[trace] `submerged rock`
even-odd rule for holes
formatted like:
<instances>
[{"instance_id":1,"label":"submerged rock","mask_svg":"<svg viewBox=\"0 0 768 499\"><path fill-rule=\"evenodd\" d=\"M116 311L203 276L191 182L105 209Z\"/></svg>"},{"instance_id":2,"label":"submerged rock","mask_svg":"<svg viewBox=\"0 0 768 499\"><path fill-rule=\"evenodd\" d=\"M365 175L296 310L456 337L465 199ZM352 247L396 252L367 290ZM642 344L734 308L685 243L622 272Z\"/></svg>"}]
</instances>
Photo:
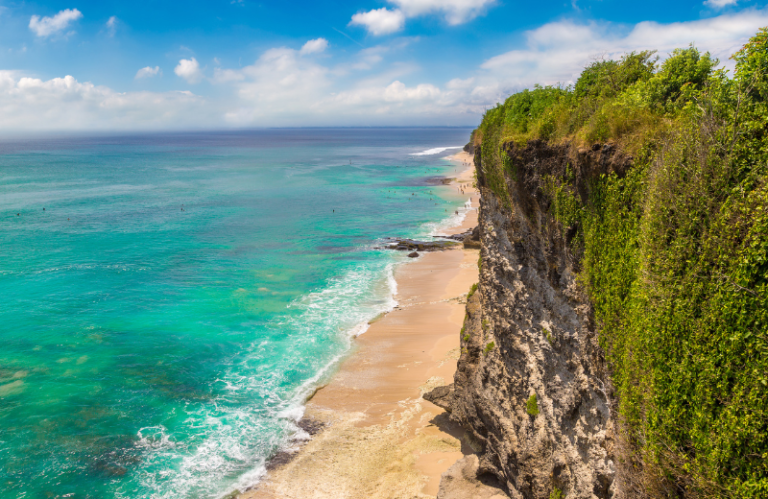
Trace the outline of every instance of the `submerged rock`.
<instances>
[{"instance_id":1,"label":"submerged rock","mask_svg":"<svg viewBox=\"0 0 768 499\"><path fill-rule=\"evenodd\" d=\"M387 244L383 249L389 249L393 250L414 252L419 251L439 251L449 249L460 243L453 241L421 241L405 238L386 238Z\"/></svg>"}]
</instances>

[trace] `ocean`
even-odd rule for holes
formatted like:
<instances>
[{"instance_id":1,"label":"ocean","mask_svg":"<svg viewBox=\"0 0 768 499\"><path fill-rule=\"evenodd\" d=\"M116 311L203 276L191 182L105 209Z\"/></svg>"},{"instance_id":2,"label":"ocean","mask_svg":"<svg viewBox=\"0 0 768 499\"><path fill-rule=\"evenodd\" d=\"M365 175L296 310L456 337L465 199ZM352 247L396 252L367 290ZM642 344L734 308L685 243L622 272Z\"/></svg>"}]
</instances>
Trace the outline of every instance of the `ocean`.
<instances>
[{"instance_id":1,"label":"ocean","mask_svg":"<svg viewBox=\"0 0 768 499\"><path fill-rule=\"evenodd\" d=\"M353 346L353 336L365 332L367 321L395 306L393 269L408 256L379 248L387 236L429 237L463 214L463 199L438 179L455 173L458 166L445 159L469 140L469 128L305 129L0 140L0 498L218 498L258 482L271 455L303 436L298 424L307 395L329 378Z\"/></svg>"}]
</instances>

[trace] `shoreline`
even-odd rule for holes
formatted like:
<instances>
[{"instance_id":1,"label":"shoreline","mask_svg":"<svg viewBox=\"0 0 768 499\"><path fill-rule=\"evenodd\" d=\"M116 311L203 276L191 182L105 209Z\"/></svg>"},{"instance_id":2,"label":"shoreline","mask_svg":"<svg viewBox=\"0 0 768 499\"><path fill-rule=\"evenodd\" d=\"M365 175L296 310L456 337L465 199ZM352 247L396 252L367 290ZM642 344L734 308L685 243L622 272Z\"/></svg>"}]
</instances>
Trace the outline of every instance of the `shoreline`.
<instances>
[{"instance_id":1,"label":"shoreline","mask_svg":"<svg viewBox=\"0 0 768 499\"><path fill-rule=\"evenodd\" d=\"M307 402L303 422L318 430L298 451L276 456L268 465L268 473L261 482L236 497L244 499L435 497L442 473L472 450L461 439L463 432L448 420L444 411L421 398L424 392L452 381L459 352L459 332L463 322L466 293L478 277L477 262L478 250L458 248L421 254L416 260L397 266L395 273L397 307L369 322L367 331L354 339L354 347L328 384L317 389ZM440 229L444 234L460 233L477 225L478 194L473 187L472 156L463 151L446 158L456 163L456 177L446 186L463 191L465 201L472 199L472 206L459 224Z\"/></svg>"}]
</instances>

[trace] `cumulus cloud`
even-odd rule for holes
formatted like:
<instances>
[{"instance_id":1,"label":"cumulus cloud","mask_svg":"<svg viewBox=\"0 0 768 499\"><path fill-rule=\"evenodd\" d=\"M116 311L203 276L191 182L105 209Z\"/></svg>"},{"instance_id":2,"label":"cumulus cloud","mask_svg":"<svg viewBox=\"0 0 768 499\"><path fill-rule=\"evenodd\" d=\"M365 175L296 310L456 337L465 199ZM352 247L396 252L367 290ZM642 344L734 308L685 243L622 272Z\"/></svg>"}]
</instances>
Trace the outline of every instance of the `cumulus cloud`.
<instances>
[{"instance_id":1,"label":"cumulus cloud","mask_svg":"<svg viewBox=\"0 0 768 499\"><path fill-rule=\"evenodd\" d=\"M83 17L82 13L76 9L67 9L59 12L51 17L41 17L37 15L30 16L29 28L39 37L45 38L62 31L68 28L71 23L78 20Z\"/></svg>"},{"instance_id":2,"label":"cumulus cloud","mask_svg":"<svg viewBox=\"0 0 768 499\"><path fill-rule=\"evenodd\" d=\"M215 120L205 100L189 92L166 92L162 93L142 92L121 93L104 86L97 86L89 82L81 83L71 76L46 80L29 77L14 71L0 71L0 130L12 132L23 130L37 131L50 130L90 130L152 128L188 128L195 125L203 126L205 120Z\"/></svg>"},{"instance_id":3,"label":"cumulus cloud","mask_svg":"<svg viewBox=\"0 0 768 499\"><path fill-rule=\"evenodd\" d=\"M138 70L135 76L135 79L140 79L152 77L157 75L161 73L159 66L155 66L154 68L148 66Z\"/></svg>"},{"instance_id":4,"label":"cumulus cloud","mask_svg":"<svg viewBox=\"0 0 768 499\"><path fill-rule=\"evenodd\" d=\"M477 123L484 110L516 91L538 84L574 83L584 66L602 58L617 58L629 51L657 49L664 58L676 47L685 47L692 42L733 67L728 57L762 26L768 25L768 9L755 9L702 20L667 24L644 22L633 25L560 20L526 32L520 45L439 82L415 65L396 60L401 46L394 42L362 50L343 64L334 65L332 58L306 57L327 49L323 39L311 40L299 49L280 47L266 50L253 63L241 68L213 67L211 82L220 87L215 101L207 101L188 92L144 93L122 93L87 83L78 83L72 76L44 81L9 72L0 72L0 129L15 129L17 122L27 127L55 128L125 128L209 126L285 126L438 124L455 125ZM181 59L174 73L185 79L198 82L205 76L195 58ZM145 67L136 73L138 79L161 73L159 67Z\"/></svg>"},{"instance_id":5,"label":"cumulus cloud","mask_svg":"<svg viewBox=\"0 0 768 499\"><path fill-rule=\"evenodd\" d=\"M442 15L450 25L458 25L473 19L482 13L497 0L387 0L397 8L391 10L386 7L365 12L361 12L353 15L350 25L357 25L365 27L369 33L377 36L389 34L402 30L405 24L406 17L414 17L431 14ZM720 2L734 0L707 0Z\"/></svg>"},{"instance_id":6,"label":"cumulus cloud","mask_svg":"<svg viewBox=\"0 0 768 499\"><path fill-rule=\"evenodd\" d=\"M318 38L311 40L307 41L303 46L300 52L303 56L304 55L315 53L319 53L325 51L328 46L328 41L323 38Z\"/></svg>"},{"instance_id":7,"label":"cumulus cloud","mask_svg":"<svg viewBox=\"0 0 768 499\"><path fill-rule=\"evenodd\" d=\"M768 25L768 10L752 10L730 15L725 15L703 20L664 24L653 22L641 22L630 28L603 23L582 24L569 21L560 21L547 24L526 33L526 48L510 51L487 60L481 66L487 79L492 79L500 84L499 92L507 92L531 86L535 83L550 84L569 84L576 80L585 65L602 58L618 58L628 51L657 50L662 58L676 48L685 47L692 42L701 50L710 52L729 68L733 66L728 57L737 50L762 26Z\"/></svg>"},{"instance_id":8,"label":"cumulus cloud","mask_svg":"<svg viewBox=\"0 0 768 499\"><path fill-rule=\"evenodd\" d=\"M389 0L389 2L395 5L408 17L413 17L428 14L442 14L450 25L456 25L464 23L476 17L484 12L486 8L494 4L496 0ZM716 1L725 1L723 0L713 0Z\"/></svg>"},{"instance_id":9,"label":"cumulus cloud","mask_svg":"<svg viewBox=\"0 0 768 499\"><path fill-rule=\"evenodd\" d=\"M707 0L703 3L713 8L720 9L730 5L735 5L739 0Z\"/></svg>"},{"instance_id":10,"label":"cumulus cloud","mask_svg":"<svg viewBox=\"0 0 768 499\"><path fill-rule=\"evenodd\" d=\"M197 83L203 78L203 74L198 62L194 57L187 59L181 59L175 68L174 71L176 75L186 80L188 83L193 84Z\"/></svg>"},{"instance_id":11,"label":"cumulus cloud","mask_svg":"<svg viewBox=\"0 0 768 499\"><path fill-rule=\"evenodd\" d=\"M220 82L231 82L236 85L238 100L237 109L226 113L226 119L233 124L247 124L268 122L276 119L283 123L287 120L300 121L302 116L309 116L313 114L313 105L321 99L329 89L331 83L329 79L330 69L317 63L311 58L300 57L302 52L285 47L270 49L263 53L253 64L237 70L229 69L222 69L215 72L214 80Z\"/></svg>"},{"instance_id":12,"label":"cumulus cloud","mask_svg":"<svg viewBox=\"0 0 768 499\"><path fill-rule=\"evenodd\" d=\"M403 29L405 21L405 16L401 10L390 10L386 8L381 8L365 12L361 12L354 15L349 25L356 25L365 27L369 33L378 36L394 33Z\"/></svg>"}]
</instances>

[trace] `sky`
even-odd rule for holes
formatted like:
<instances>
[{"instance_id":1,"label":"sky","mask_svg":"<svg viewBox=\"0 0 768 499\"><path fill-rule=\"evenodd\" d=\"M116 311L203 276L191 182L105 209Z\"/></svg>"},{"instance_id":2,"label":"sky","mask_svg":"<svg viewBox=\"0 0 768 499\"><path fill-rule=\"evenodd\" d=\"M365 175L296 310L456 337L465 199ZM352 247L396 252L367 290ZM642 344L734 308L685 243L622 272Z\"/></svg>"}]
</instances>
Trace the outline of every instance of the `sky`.
<instances>
[{"instance_id":1,"label":"sky","mask_svg":"<svg viewBox=\"0 0 768 499\"><path fill-rule=\"evenodd\" d=\"M537 84L572 85L585 65L600 59L620 57L626 51L654 49L663 60L675 48L693 45L718 57L727 69L733 66L730 55L768 21L767 1L749 0L467 0L338 0L333 2L232 0L185 1L171 0L64 0L0 1L0 135L55 131L168 130L323 126L477 126L484 111L512 93Z\"/></svg>"}]
</instances>

